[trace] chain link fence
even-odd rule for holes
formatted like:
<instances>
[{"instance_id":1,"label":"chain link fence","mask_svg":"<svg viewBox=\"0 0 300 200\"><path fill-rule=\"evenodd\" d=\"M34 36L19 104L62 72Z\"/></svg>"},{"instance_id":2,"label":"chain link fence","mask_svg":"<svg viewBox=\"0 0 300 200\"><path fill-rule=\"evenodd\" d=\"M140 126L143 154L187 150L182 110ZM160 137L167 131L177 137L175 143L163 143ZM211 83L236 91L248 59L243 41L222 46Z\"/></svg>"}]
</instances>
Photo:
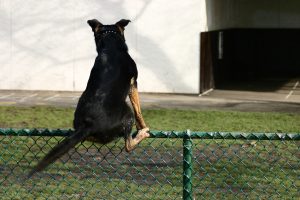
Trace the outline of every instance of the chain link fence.
<instances>
[{"instance_id":1,"label":"chain link fence","mask_svg":"<svg viewBox=\"0 0 300 200\"><path fill-rule=\"evenodd\" d=\"M176 132L165 132L155 131L151 132L151 138L144 140L132 153L126 153L124 149L124 140L119 140L108 145L101 145L90 142L84 142L78 145L44 171L37 174L30 179L25 179L27 173L43 156L65 136L70 134L71 130L23 130L0 129L0 199L7 199L183 199L299 199L300 153L299 149L300 143L300 134L226 133Z\"/></svg>"}]
</instances>

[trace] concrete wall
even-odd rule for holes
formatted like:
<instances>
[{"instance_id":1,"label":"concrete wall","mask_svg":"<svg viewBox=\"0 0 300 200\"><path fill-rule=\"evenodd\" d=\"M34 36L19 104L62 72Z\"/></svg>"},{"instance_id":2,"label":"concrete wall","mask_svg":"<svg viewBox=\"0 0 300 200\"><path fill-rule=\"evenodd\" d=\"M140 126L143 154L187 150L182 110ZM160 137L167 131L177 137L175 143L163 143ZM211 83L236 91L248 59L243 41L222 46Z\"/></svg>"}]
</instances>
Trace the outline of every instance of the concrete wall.
<instances>
[{"instance_id":1,"label":"concrete wall","mask_svg":"<svg viewBox=\"0 0 300 200\"><path fill-rule=\"evenodd\" d=\"M300 0L206 0L207 14L207 22L208 30L214 30L230 28L300 28Z\"/></svg>"},{"instance_id":2,"label":"concrete wall","mask_svg":"<svg viewBox=\"0 0 300 200\"><path fill-rule=\"evenodd\" d=\"M105 24L114 23L123 18L132 20L125 32L130 53L137 63L139 70L139 91L153 92L198 93L199 89L200 44L199 32L206 30L205 0L190 0L186 1L174 0L113 0L107 1L91 0L87 1L73 0L29 0L25 1L19 0L0 0L0 22L1 26L0 33L0 89L52 90L58 90L79 91L84 90L88 77L96 55L93 34L86 21L95 17Z\"/></svg>"}]
</instances>

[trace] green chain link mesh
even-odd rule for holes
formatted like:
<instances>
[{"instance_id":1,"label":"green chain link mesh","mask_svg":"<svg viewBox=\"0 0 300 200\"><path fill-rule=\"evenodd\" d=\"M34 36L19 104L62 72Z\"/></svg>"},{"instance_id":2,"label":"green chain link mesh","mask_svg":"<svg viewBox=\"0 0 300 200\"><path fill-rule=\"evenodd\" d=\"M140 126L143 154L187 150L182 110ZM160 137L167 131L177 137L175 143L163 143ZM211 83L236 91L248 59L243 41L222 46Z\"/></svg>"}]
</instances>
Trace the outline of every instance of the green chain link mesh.
<instances>
[{"instance_id":1,"label":"green chain link mesh","mask_svg":"<svg viewBox=\"0 0 300 200\"><path fill-rule=\"evenodd\" d=\"M132 153L126 153L124 149L124 140L119 140L108 145L101 145L89 142L83 142L70 151L44 171L27 180L25 178L30 169L54 146L65 136L69 134L69 130L23 130L0 129L0 199L7 199L183 199L210 199L299 199L300 175L300 134L266 134L226 133L211 133L189 132L189 138L183 144L183 140L187 132L152 132L151 138L144 140ZM190 167L192 192L186 198L183 194L185 165ZM188 153L193 163L182 164L187 162L183 153ZM191 151L182 150L185 144L191 145Z\"/></svg>"}]
</instances>

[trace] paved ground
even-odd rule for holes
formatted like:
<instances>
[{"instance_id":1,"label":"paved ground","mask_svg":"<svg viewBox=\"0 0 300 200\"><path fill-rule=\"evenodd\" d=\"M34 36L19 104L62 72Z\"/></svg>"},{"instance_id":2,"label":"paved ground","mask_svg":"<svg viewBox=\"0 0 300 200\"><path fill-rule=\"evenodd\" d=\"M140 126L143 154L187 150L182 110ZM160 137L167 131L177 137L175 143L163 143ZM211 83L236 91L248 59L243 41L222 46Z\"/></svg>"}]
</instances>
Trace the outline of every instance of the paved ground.
<instances>
[{"instance_id":1,"label":"paved ground","mask_svg":"<svg viewBox=\"0 0 300 200\"><path fill-rule=\"evenodd\" d=\"M182 109L205 110L209 109L218 110L254 111L259 111L268 112L272 111L277 112L285 112L300 113L300 88L299 83L291 87L273 92L257 92L245 91L223 90L215 90L203 96L193 95L163 94L154 94L144 93L140 94L141 102L143 108L175 108ZM75 107L82 92L66 92L44 91L12 91L2 90L0 93L0 106L10 106L14 105L19 106L25 106L48 105L56 106Z\"/></svg>"}]
</instances>

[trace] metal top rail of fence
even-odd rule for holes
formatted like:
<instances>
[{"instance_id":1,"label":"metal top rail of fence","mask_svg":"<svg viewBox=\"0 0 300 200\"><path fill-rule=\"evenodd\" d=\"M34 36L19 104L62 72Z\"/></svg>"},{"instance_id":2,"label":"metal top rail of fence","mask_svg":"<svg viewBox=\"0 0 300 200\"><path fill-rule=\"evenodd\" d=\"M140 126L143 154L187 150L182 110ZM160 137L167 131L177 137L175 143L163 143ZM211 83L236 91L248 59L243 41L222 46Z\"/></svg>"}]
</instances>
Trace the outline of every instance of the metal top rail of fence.
<instances>
[{"instance_id":1,"label":"metal top rail of fence","mask_svg":"<svg viewBox=\"0 0 300 200\"><path fill-rule=\"evenodd\" d=\"M183 138L188 137L192 139L228 139L251 140L300 140L300 133L255 133L233 132L194 132L189 130L183 131L155 131L151 130L150 134L150 138ZM9 128L3 129L0 128L0 135L23 136L66 136L70 135L73 131L72 129L58 129L54 130L48 129L13 129Z\"/></svg>"},{"instance_id":2,"label":"metal top rail of fence","mask_svg":"<svg viewBox=\"0 0 300 200\"><path fill-rule=\"evenodd\" d=\"M0 129L0 175L0 195L9 198L35 198L40 197L57 199L72 198L79 199L83 198L92 199L182 199L241 199L296 199L300 197L299 191L300 183L298 178L300 173L299 151L300 145L300 133L249 133L227 132L194 132L189 130L183 131L151 131L150 139L143 141L141 145L130 154L124 153L122 141L117 141L109 145L99 145L87 142L77 146L74 151L70 152L43 173L22 185L20 178L57 143L64 137L72 134L73 130L25 129Z\"/></svg>"}]
</instances>

